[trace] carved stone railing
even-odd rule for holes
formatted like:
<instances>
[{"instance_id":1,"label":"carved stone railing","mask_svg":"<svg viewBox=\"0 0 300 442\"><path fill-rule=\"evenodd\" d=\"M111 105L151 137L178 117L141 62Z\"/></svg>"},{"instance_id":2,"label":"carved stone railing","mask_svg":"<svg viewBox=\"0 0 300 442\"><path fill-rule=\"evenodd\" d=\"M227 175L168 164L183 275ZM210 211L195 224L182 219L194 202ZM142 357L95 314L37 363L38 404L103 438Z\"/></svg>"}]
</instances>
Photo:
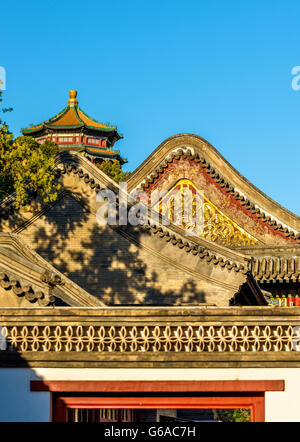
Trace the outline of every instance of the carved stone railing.
<instances>
[{"instance_id":1,"label":"carved stone railing","mask_svg":"<svg viewBox=\"0 0 300 442\"><path fill-rule=\"evenodd\" d=\"M136 352L216 352L220 353L227 352L240 352L299 351L298 342L300 338L300 327L284 326L254 326L250 327L246 325L236 326L187 326L145 326L141 327L131 326L118 327L114 326L84 327L75 325L50 327L46 326L25 326L2 327L1 331L3 344L2 350L25 352L29 351L56 352L111 352L115 353Z\"/></svg>"},{"instance_id":2,"label":"carved stone railing","mask_svg":"<svg viewBox=\"0 0 300 442\"><path fill-rule=\"evenodd\" d=\"M244 307L229 307L225 308L209 307L156 307L82 308L0 309L0 365L31 365L54 366L160 366L208 366L238 366L284 365L300 366L300 308Z\"/></svg>"}]
</instances>

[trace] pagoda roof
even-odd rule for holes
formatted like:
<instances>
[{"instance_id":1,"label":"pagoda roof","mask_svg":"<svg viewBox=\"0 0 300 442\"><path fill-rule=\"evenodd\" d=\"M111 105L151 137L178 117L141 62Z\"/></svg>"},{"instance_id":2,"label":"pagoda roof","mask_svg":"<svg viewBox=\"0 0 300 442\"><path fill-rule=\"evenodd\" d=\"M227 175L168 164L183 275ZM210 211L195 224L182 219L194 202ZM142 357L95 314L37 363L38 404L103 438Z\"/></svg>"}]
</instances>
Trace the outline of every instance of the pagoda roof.
<instances>
[{"instance_id":1,"label":"pagoda roof","mask_svg":"<svg viewBox=\"0 0 300 442\"><path fill-rule=\"evenodd\" d=\"M44 129L61 130L80 129L84 128L96 131L103 132L110 134L114 134L119 139L124 137L117 132L117 127L108 125L100 122L90 117L78 106L77 91L71 90L69 93L69 99L66 107L60 112L53 117L41 123L21 130L24 135L32 135L42 131Z\"/></svg>"}]
</instances>

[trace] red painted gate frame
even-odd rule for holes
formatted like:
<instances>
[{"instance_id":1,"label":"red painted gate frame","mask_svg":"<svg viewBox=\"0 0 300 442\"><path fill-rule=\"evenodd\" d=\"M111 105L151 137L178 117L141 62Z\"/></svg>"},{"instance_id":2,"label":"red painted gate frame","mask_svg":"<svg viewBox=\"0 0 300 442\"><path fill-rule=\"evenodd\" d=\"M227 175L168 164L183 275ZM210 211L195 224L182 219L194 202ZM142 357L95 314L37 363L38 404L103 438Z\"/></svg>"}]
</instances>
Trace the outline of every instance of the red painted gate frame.
<instances>
[{"instance_id":1,"label":"red painted gate frame","mask_svg":"<svg viewBox=\"0 0 300 442\"><path fill-rule=\"evenodd\" d=\"M237 380L235 381L31 381L31 391L48 391L52 393L53 409L52 420L58 422L66 421L67 408L176 408L180 409L213 408L251 408L251 422L263 422L265 418L265 391L284 391L284 380L259 380L255 381L247 380ZM91 396L92 393L100 396Z\"/></svg>"}]
</instances>

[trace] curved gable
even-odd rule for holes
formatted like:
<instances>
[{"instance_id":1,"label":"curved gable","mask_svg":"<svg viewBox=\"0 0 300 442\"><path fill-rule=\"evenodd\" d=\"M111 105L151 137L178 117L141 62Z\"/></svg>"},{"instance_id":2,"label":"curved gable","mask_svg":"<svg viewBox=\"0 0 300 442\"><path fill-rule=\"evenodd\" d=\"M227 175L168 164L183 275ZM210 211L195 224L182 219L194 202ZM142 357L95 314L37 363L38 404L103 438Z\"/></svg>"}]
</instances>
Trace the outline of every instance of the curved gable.
<instances>
[{"instance_id":1,"label":"curved gable","mask_svg":"<svg viewBox=\"0 0 300 442\"><path fill-rule=\"evenodd\" d=\"M180 179L189 179L197 188L202 190L206 198L223 214L256 239L259 244L299 244L300 221L299 217L281 206L258 189L237 171L205 140L198 136L189 134L179 134L165 140L136 170L128 180L129 191L136 189L144 190L148 195L155 190L162 192L171 190Z\"/></svg>"}]
</instances>

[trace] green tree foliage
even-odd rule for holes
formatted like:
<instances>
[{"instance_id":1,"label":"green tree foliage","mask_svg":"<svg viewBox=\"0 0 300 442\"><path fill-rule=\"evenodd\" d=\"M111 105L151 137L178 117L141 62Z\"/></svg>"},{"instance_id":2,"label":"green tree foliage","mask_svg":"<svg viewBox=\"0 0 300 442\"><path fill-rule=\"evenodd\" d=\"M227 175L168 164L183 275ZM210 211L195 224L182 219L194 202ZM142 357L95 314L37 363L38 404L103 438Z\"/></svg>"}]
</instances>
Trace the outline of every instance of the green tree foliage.
<instances>
[{"instance_id":1,"label":"green tree foliage","mask_svg":"<svg viewBox=\"0 0 300 442\"><path fill-rule=\"evenodd\" d=\"M15 207L25 206L29 199L29 193L35 191L42 199L45 203L53 201L57 198L57 193L61 185L55 183L55 177L53 171L54 163L54 159L58 152L58 148L56 144L48 140L43 144L39 144L31 137L23 136L19 137L14 140L12 135L5 124L0 124L0 199L14 192L15 194Z\"/></svg>"},{"instance_id":2,"label":"green tree foliage","mask_svg":"<svg viewBox=\"0 0 300 442\"><path fill-rule=\"evenodd\" d=\"M12 144L13 135L8 131L8 127L4 124L0 124L0 201L7 195L13 191L13 180L11 174L7 173L7 169L5 163L5 146L8 146Z\"/></svg>"},{"instance_id":3,"label":"green tree foliage","mask_svg":"<svg viewBox=\"0 0 300 442\"><path fill-rule=\"evenodd\" d=\"M104 161L100 164L96 163L97 167L101 170L111 178L117 183L126 181L130 175L130 172L124 172L121 167L120 162L117 160L113 161L110 160Z\"/></svg>"},{"instance_id":4,"label":"green tree foliage","mask_svg":"<svg viewBox=\"0 0 300 442\"><path fill-rule=\"evenodd\" d=\"M250 409L220 409L218 410L217 411L217 417L220 421L225 422L250 422Z\"/></svg>"},{"instance_id":5,"label":"green tree foliage","mask_svg":"<svg viewBox=\"0 0 300 442\"><path fill-rule=\"evenodd\" d=\"M55 177L53 171L54 159L58 152L58 148L56 144L48 140L43 144L39 144L31 137L21 136L15 139L5 123L0 122L0 200L13 193L15 194L15 207L26 206L29 199L29 193L34 191L41 197L44 202L54 201L57 197L57 192L61 186L55 183Z\"/></svg>"}]
</instances>

